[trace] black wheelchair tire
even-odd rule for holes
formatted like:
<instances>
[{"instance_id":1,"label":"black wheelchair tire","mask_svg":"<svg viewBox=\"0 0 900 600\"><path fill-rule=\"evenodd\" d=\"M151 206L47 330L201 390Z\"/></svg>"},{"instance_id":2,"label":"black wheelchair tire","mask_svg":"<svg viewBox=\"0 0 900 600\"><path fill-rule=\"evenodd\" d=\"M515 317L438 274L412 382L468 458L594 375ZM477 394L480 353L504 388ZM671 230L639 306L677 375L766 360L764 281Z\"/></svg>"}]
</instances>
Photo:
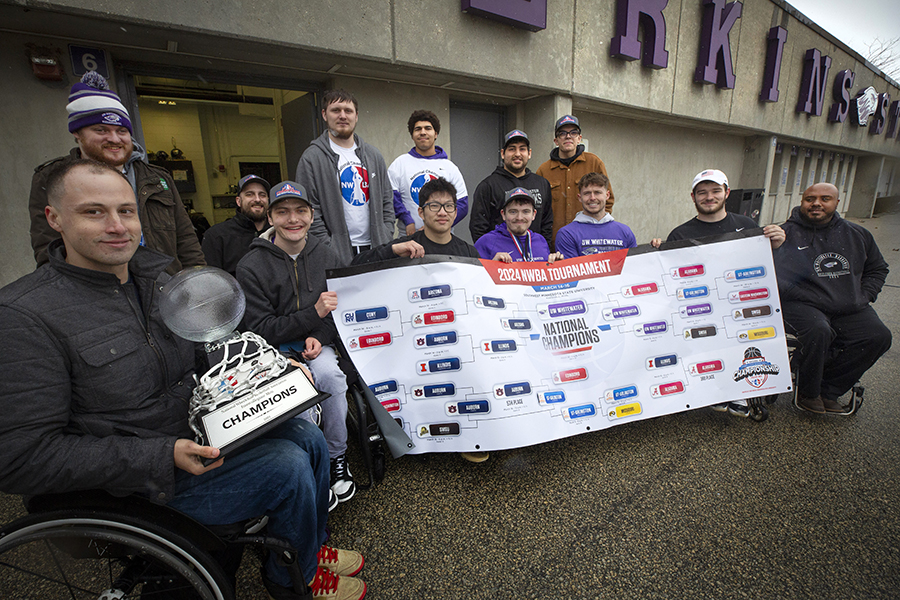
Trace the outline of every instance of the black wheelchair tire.
<instances>
[{"instance_id":1,"label":"black wheelchair tire","mask_svg":"<svg viewBox=\"0 0 900 600\"><path fill-rule=\"evenodd\" d=\"M85 509L34 513L0 528L0 579L13 597L41 596L46 597L69 597L114 598L152 598L159 589L159 597L210 600L234 600L234 592L220 566L206 551L177 533L135 516Z\"/></svg>"}]
</instances>

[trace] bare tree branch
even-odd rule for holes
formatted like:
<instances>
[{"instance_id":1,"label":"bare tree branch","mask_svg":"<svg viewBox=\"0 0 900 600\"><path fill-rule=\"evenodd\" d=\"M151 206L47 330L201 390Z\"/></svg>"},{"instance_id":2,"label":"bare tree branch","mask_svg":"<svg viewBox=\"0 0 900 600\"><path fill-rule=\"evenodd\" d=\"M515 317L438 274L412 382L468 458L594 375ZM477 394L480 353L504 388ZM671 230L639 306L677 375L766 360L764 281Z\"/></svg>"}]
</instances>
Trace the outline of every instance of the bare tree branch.
<instances>
[{"instance_id":1,"label":"bare tree branch","mask_svg":"<svg viewBox=\"0 0 900 600\"><path fill-rule=\"evenodd\" d=\"M895 80L900 79L900 37L889 40L883 40L876 36L871 43L867 45L867 60L878 68L887 75Z\"/></svg>"}]
</instances>

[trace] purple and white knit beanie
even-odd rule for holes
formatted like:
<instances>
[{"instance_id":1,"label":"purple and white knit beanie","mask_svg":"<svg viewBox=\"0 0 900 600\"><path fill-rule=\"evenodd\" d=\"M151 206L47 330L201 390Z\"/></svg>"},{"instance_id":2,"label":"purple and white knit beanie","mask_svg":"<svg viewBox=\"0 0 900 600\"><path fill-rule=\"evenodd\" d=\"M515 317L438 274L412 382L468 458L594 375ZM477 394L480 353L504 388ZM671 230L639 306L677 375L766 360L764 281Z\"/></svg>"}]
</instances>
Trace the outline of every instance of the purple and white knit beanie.
<instances>
[{"instance_id":1,"label":"purple and white knit beanie","mask_svg":"<svg viewBox=\"0 0 900 600\"><path fill-rule=\"evenodd\" d=\"M113 126L124 126L133 134L132 126L128 112L115 92L111 91L105 78L94 71L90 71L82 77L81 81L72 86L69 96L69 102L66 108L68 113L68 128L71 133L83 127L95 124L105 124Z\"/></svg>"}]
</instances>

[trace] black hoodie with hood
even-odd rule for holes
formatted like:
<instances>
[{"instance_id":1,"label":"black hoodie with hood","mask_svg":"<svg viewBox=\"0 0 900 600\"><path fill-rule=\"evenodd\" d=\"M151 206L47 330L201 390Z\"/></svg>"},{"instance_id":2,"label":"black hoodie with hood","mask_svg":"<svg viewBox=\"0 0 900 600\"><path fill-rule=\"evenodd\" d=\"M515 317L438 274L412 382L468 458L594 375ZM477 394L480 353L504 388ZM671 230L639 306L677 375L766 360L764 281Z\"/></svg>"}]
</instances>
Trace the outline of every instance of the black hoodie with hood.
<instances>
[{"instance_id":1,"label":"black hoodie with hood","mask_svg":"<svg viewBox=\"0 0 900 600\"><path fill-rule=\"evenodd\" d=\"M782 246L773 253L781 302L802 302L830 315L855 313L875 301L885 282L889 269L870 232L856 224L842 219L836 212L828 223L820 225L812 223L801 214L799 207L795 207L788 221L782 226L787 237Z\"/></svg>"},{"instance_id":2,"label":"black hoodie with hood","mask_svg":"<svg viewBox=\"0 0 900 600\"><path fill-rule=\"evenodd\" d=\"M499 213L503 205L506 192L517 187L522 187L535 193L535 218L529 229L545 237L550 248L553 249L553 231L552 196L550 184L546 179L527 169L522 177L516 177L502 166L498 166L493 173L479 183L470 201L469 227L473 242L483 235L491 231L503 221Z\"/></svg>"},{"instance_id":3,"label":"black hoodie with hood","mask_svg":"<svg viewBox=\"0 0 900 600\"><path fill-rule=\"evenodd\" d=\"M314 338L324 345L332 343L336 336L336 327L330 314L321 319L314 307L321 293L327 291L326 270L340 266L336 255L330 247L313 235L307 236L307 244L295 260L272 242L275 230L271 228L251 242L250 250L238 263L236 276L246 296L246 308L241 328L256 333L277 348L280 344Z\"/></svg>"}]
</instances>

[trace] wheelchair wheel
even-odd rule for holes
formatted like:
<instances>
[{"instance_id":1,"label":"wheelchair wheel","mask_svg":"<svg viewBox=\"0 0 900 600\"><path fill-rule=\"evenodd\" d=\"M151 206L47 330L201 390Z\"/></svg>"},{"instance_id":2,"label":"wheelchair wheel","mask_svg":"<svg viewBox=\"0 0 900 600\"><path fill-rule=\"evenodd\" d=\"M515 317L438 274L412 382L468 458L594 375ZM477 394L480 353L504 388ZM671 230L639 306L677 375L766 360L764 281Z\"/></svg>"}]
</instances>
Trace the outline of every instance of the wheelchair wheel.
<instances>
[{"instance_id":1,"label":"wheelchair wheel","mask_svg":"<svg viewBox=\"0 0 900 600\"><path fill-rule=\"evenodd\" d=\"M61 598L110 600L114 599L233 600L234 593L220 567L208 553L180 535L138 518L120 514L88 510L73 510L31 514L0 529L0 577L6 598Z\"/></svg>"},{"instance_id":2,"label":"wheelchair wheel","mask_svg":"<svg viewBox=\"0 0 900 600\"><path fill-rule=\"evenodd\" d=\"M753 421L762 422L768 419L769 413L768 409L766 406L767 397L758 397L756 398L752 398L748 400L749 416Z\"/></svg>"},{"instance_id":3,"label":"wheelchair wheel","mask_svg":"<svg viewBox=\"0 0 900 600\"><path fill-rule=\"evenodd\" d=\"M381 440L377 444L373 444L372 450L373 464L373 468L375 481L379 482L383 481L385 474L385 452Z\"/></svg>"}]
</instances>

